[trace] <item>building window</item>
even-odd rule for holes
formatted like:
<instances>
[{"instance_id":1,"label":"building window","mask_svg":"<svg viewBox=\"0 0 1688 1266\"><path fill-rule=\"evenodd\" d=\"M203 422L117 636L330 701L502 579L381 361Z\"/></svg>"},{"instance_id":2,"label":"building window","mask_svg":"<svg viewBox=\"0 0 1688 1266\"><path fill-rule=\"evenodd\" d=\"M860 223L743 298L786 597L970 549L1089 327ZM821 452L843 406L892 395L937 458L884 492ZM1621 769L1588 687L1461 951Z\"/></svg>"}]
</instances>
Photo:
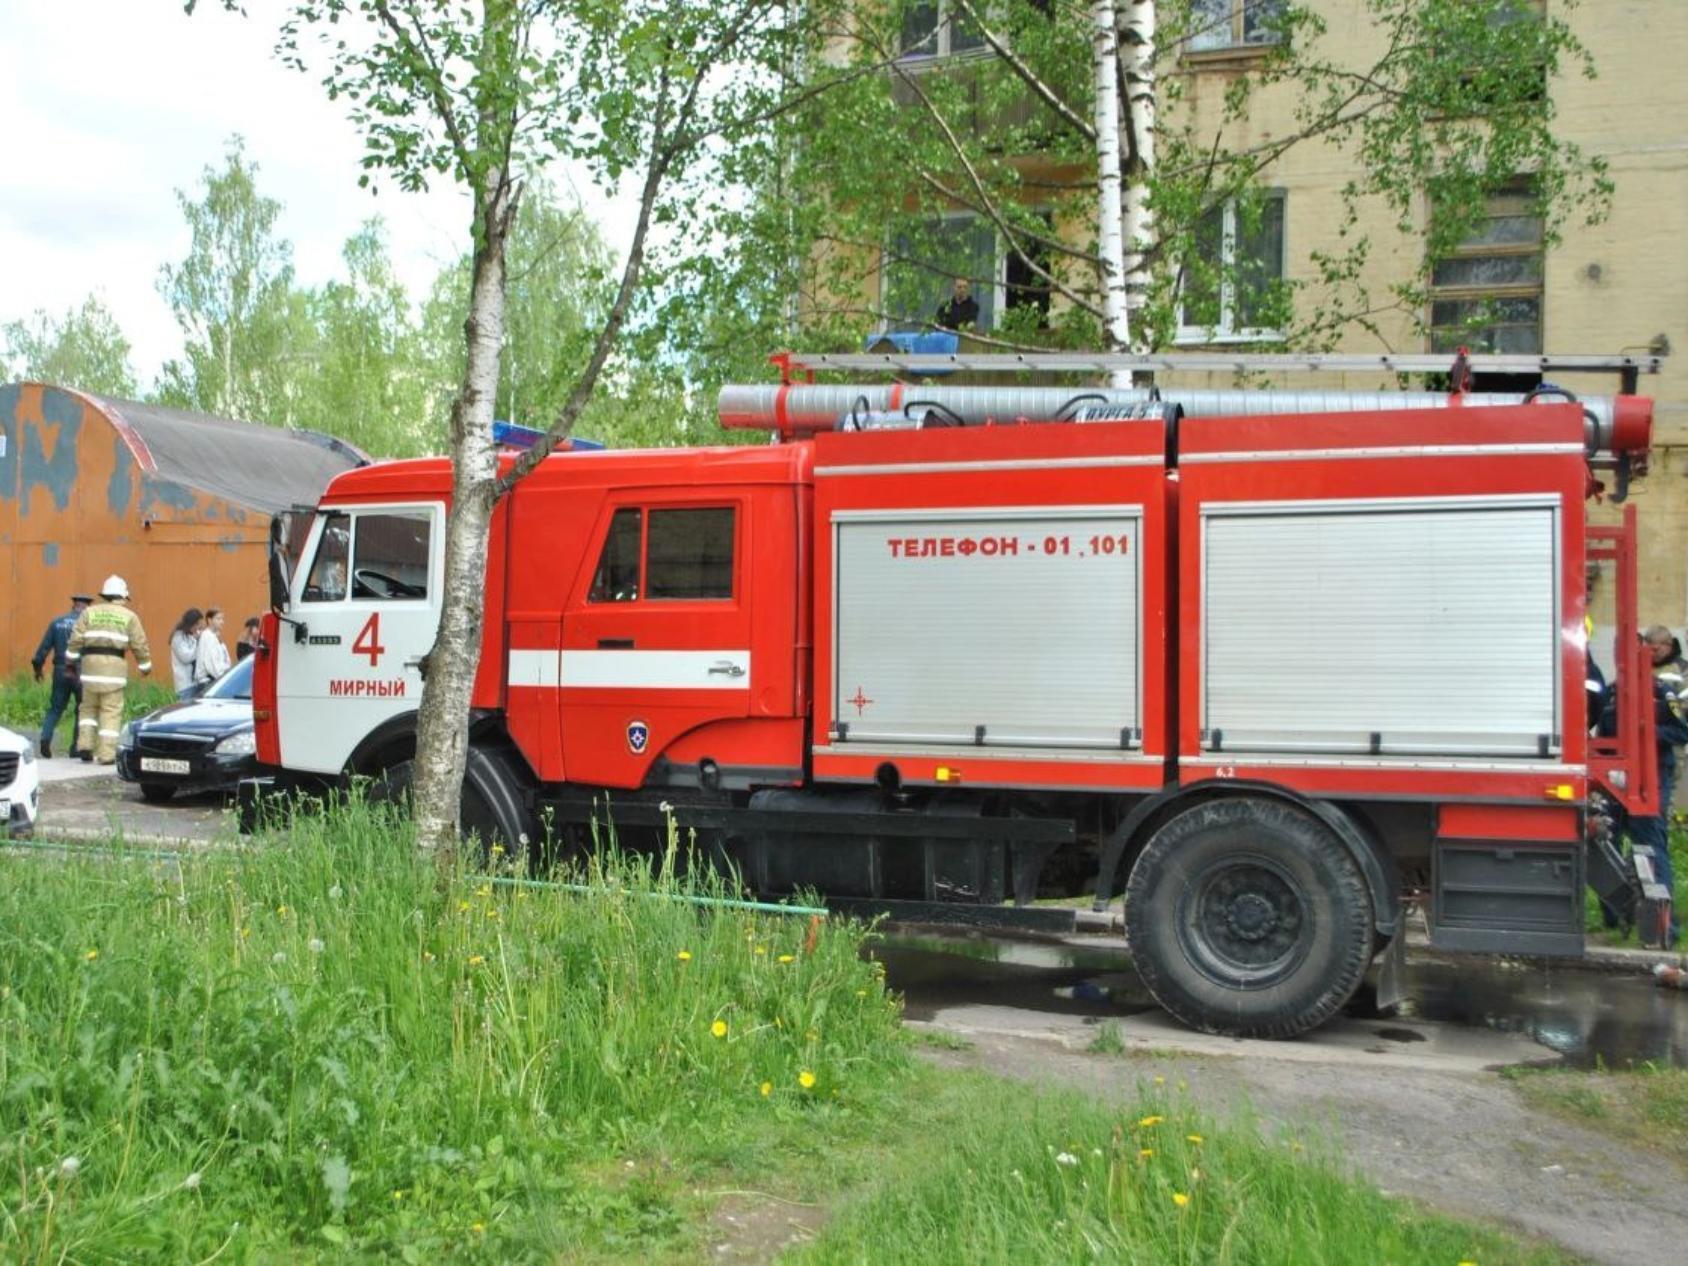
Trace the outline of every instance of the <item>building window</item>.
<instances>
[{"instance_id":1,"label":"building window","mask_svg":"<svg viewBox=\"0 0 1688 1266\"><path fill-rule=\"evenodd\" d=\"M1286 0L1192 0L1187 50L1197 52L1271 45L1282 41Z\"/></svg>"},{"instance_id":2,"label":"building window","mask_svg":"<svg viewBox=\"0 0 1688 1266\"><path fill-rule=\"evenodd\" d=\"M1465 241L1446 258L1433 263L1430 292L1431 351L1451 351L1463 346L1486 353L1527 354L1540 352L1543 281L1543 226L1528 188L1518 185L1488 199L1484 217Z\"/></svg>"},{"instance_id":3,"label":"building window","mask_svg":"<svg viewBox=\"0 0 1688 1266\"><path fill-rule=\"evenodd\" d=\"M976 328L984 332L995 327L1001 266L998 237L991 222L968 212L924 219L894 231L882 258L880 300L884 319L891 328L931 329L939 306L950 299L954 278L967 277L980 310Z\"/></svg>"},{"instance_id":4,"label":"building window","mask_svg":"<svg viewBox=\"0 0 1688 1266\"><path fill-rule=\"evenodd\" d=\"M976 24L971 21L960 5L948 0L904 0L900 47L905 58L923 58L946 57L984 48L986 43ZM975 13L986 0L979 0L974 6Z\"/></svg>"},{"instance_id":5,"label":"building window","mask_svg":"<svg viewBox=\"0 0 1688 1266\"><path fill-rule=\"evenodd\" d=\"M1204 216L1195 228L1180 279L1179 343L1195 343L1273 339L1279 337L1278 328L1287 295L1284 285L1285 243L1285 195L1269 193L1246 200L1230 199Z\"/></svg>"}]
</instances>

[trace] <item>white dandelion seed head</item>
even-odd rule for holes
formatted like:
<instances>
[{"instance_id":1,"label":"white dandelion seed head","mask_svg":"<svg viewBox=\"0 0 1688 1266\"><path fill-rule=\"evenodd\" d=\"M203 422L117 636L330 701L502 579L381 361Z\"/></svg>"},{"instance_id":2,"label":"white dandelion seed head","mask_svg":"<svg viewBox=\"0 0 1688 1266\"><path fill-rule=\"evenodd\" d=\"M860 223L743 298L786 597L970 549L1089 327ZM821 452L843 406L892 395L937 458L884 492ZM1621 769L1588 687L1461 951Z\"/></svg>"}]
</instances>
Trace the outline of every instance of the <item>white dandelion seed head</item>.
<instances>
[{"instance_id":1,"label":"white dandelion seed head","mask_svg":"<svg viewBox=\"0 0 1688 1266\"><path fill-rule=\"evenodd\" d=\"M1079 1163L1077 1157L1071 1153L1063 1151L1054 1156L1055 1161L1058 1165L1070 1167L1075 1166Z\"/></svg>"},{"instance_id":2,"label":"white dandelion seed head","mask_svg":"<svg viewBox=\"0 0 1688 1266\"><path fill-rule=\"evenodd\" d=\"M188 1174L183 1181L183 1187L188 1190L195 1190L200 1186L201 1180L201 1175L199 1171L195 1171Z\"/></svg>"},{"instance_id":3,"label":"white dandelion seed head","mask_svg":"<svg viewBox=\"0 0 1688 1266\"><path fill-rule=\"evenodd\" d=\"M328 894L330 898L337 901L341 899L344 895L343 890L340 885L336 884L330 888Z\"/></svg>"},{"instance_id":4,"label":"white dandelion seed head","mask_svg":"<svg viewBox=\"0 0 1688 1266\"><path fill-rule=\"evenodd\" d=\"M286 952L278 951L272 955L272 963L278 965L282 964L286 962Z\"/></svg>"},{"instance_id":5,"label":"white dandelion seed head","mask_svg":"<svg viewBox=\"0 0 1688 1266\"><path fill-rule=\"evenodd\" d=\"M65 1179L72 1179L76 1177L80 1169L80 1161L78 1157L71 1155L63 1158L60 1162L58 1168L59 1176Z\"/></svg>"},{"instance_id":6,"label":"white dandelion seed head","mask_svg":"<svg viewBox=\"0 0 1688 1266\"><path fill-rule=\"evenodd\" d=\"M308 942L308 948L311 953L321 955L325 950L325 943L319 938L312 937Z\"/></svg>"}]
</instances>

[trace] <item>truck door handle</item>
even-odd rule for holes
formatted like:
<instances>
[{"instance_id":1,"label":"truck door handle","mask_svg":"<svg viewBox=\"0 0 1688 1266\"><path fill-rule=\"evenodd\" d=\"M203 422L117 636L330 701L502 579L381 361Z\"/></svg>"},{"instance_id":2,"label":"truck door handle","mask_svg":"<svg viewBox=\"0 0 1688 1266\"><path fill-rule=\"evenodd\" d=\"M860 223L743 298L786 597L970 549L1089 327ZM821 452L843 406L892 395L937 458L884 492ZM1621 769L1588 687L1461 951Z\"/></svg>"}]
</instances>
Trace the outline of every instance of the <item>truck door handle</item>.
<instances>
[{"instance_id":1,"label":"truck door handle","mask_svg":"<svg viewBox=\"0 0 1688 1266\"><path fill-rule=\"evenodd\" d=\"M742 677L746 671L741 665L728 661L719 661L710 667L707 671L709 675L719 674L734 677Z\"/></svg>"},{"instance_id":2,"label":"truck door handle","mask_svg":"<svg viewBox=\"0 0 1688 1266\"><path fill-rule=\"evenodd\" d=\"M631 638L599 638L597 644L599 649L633 649L635 645L635 640Z\"/></svg>"}]
</instances>

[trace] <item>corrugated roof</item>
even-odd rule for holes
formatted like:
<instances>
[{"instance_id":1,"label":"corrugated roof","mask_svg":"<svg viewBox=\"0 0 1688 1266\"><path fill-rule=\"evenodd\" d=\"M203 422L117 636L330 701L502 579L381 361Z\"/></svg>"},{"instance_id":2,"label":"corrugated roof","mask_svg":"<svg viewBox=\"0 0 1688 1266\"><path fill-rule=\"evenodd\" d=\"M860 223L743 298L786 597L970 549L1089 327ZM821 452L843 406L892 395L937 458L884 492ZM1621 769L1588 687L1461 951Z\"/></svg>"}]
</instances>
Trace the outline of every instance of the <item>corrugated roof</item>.
<instances>
[{"instance_id":1,"label":"corrugated roof","mask_svg":"<svg viewBox=\"0 0 1688 1266\"><path fill-rule=\"evenodd\" d=\"M269 514L317 501L334 475L369 462L365 454L340 439L314 432L261 425L148 404L89 396L122 428L126 427L148 451L157 476ZM136 452L137 460L146 467L147 456Z\"/></svg>"}]
</instances>

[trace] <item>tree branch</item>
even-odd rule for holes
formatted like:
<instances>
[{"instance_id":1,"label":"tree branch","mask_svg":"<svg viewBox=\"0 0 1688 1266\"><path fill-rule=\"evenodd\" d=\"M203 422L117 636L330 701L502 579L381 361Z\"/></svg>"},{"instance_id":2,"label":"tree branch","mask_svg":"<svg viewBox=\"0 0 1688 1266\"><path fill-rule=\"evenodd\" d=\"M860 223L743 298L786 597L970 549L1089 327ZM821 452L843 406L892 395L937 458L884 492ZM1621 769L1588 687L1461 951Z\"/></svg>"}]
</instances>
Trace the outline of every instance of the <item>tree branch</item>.
<instances>
[{"instance_id":1,"label":"tree branch","mask_svg":"<svg viewBox=\"0 0 1688 1266\"><path fill-rule=\"evenodd\" d=\"M417 28L414 41L394 12L387 0L373 0L375 11L404 49L427 66L427 87L465 177L471 176L473 171L472 155L444 82L443 73L413 10L409 15Z\"/></svg>"},{"instance_id":2,"label":"tree branch","mask_svg":"<svg viewBox=\"0 0 1688 1266\"><path fill-rule=\"evenodd\" d=\"M970 0L953 0L963 11L998 57L1019 78L1064 122L1092 144L1096 141L1095 128L1069 107L984 21L974 8Z\"/></svg>"}]
</instances>

